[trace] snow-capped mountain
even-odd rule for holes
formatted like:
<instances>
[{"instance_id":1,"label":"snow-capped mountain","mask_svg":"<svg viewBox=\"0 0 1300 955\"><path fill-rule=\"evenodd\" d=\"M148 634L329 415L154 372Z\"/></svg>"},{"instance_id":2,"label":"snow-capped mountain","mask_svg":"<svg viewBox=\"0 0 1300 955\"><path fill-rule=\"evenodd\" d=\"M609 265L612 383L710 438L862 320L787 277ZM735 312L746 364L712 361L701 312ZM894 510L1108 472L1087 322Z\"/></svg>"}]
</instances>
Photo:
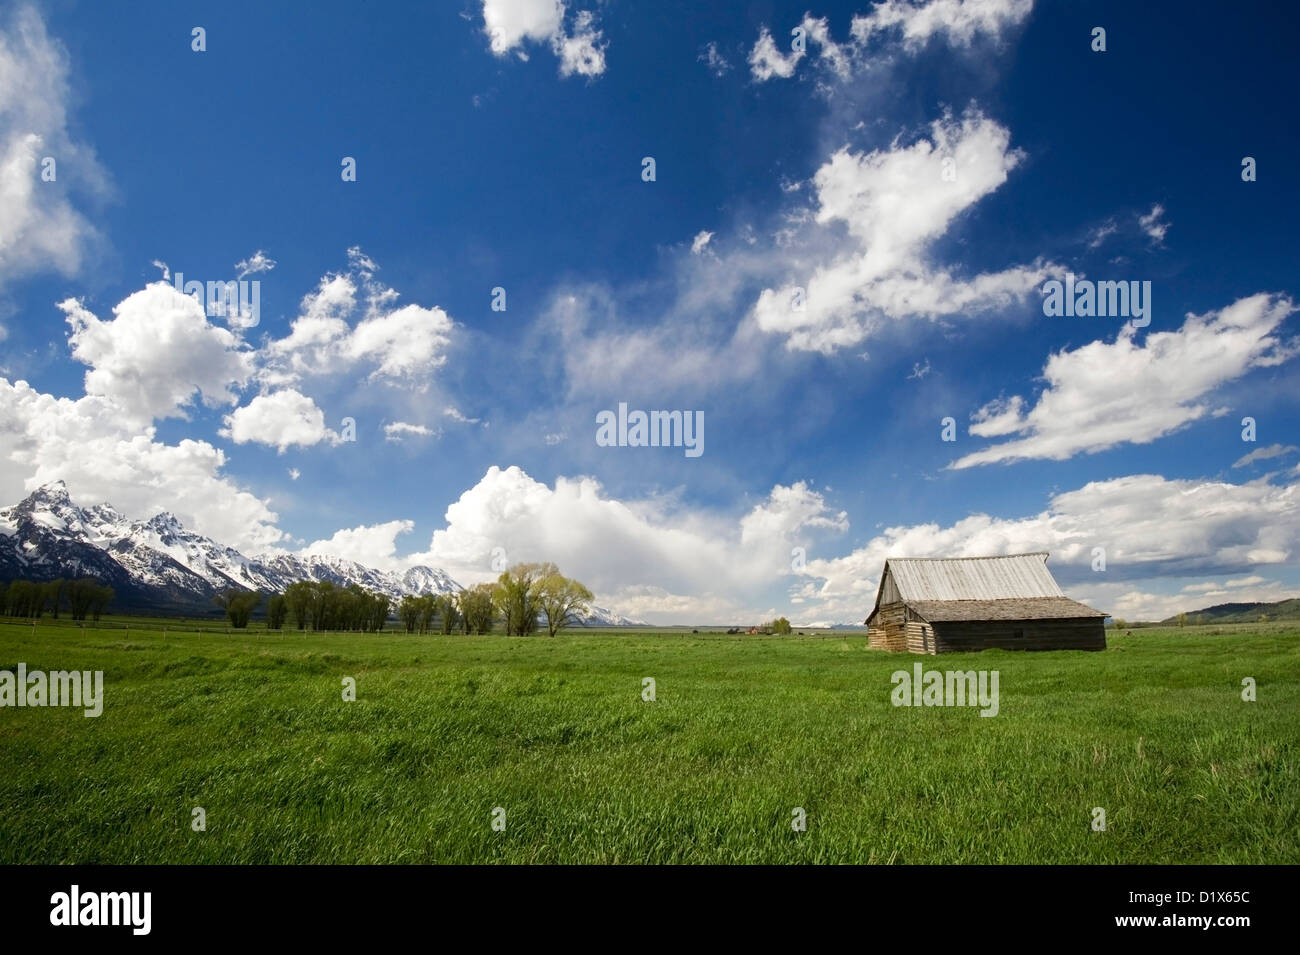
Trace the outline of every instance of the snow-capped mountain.
<instances>
[{"instance_id":1,"label":"snow-capped mountain","mask_svg":"<svg viewBox=\"0 0 1300 955\"><path fill-rule=\"evenodd\" d=\"M578 626L589 628L624 627L644 627L650 625L642 621L633 620L602 607L590 605L587 613L578 617L577 622Z\"/></svg>"},{"instance_id":2,"label":"snow-capped mountain","mask_svg":"<svg viewBox=\"0 0 1300 955\"><path fill-rule=\"evenodd\" d=\"M159 609L210 609L212 596L231 587L277 592L299 580L329 581L341 586L357 585L398 598L406 594L453 593L462 588L442 570L417 566L403 573L380 571L343 558L321 555L266 555L249 558L234 549L188 529L174 515L164 512L146 521L130 521L107 503L83 509L72 502L62 480L42 486L18 504L0 509L0 579L50 580L58 577L93 576L114 587L119 607Z\"/></svg>"},{"instance_id":3,"label":"snow-capped mountain","mask_svg":"<svg viewBox=\"0 0 1300 955\"><path fill-rule=\"evenodd\" d=\"M408 594L446 594L458 592L462 587L442 570L421 566L412 568L404 573L384 571L368 567L351 560L331 555L305 555L286 554L261 556L246 569L249 589L281 590L290 583L300 580L330 581L341 586L356 584L366 589L396 597Z\"/></svg>"},{"instance_id":4,"label":"snow-capped mountain","mask_svg":"<svg viewBox=\"0 0 1300 955\"><path fill-rule=\"evenodd\" d=\"M0 509L0 580L94 577L115 588L117 609L212 611L212 596L233 587L274 593L297 581L328 581L343 587L355 585L396 598L406 595L451 594L463 588L443 570L420 565L401 572L381 571L338 556L309 554L247 555L188 529L179 519L166 511L146 521L130 521L108 503L82 508L73 503L62 480L41 486L20 503ZM646 625L593 605L578 623L586 627L642 626Z\"/></svg>"}]
</instances>

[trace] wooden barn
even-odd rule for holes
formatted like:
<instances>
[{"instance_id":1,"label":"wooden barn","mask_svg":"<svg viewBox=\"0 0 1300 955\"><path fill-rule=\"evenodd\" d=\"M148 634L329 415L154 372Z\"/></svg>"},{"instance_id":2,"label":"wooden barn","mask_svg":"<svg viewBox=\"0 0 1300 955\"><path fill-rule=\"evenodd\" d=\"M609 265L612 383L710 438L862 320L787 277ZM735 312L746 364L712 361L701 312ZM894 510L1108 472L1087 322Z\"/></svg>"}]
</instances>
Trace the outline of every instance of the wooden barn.
<instances>
[{"instance_id":1,"label":"wooden barn","mask_svg":"<svg viewBox=\"0 0 1300 955\"><path fill-rule=\"evenodd\" d=\"M1104 613L1066 597L1046 566L1047 552L995 557L959 558L893 558L886 560L874 608L866 623L871 648L931 654L994 648L1036 650L1059 649L1105 650Z\"/></svg>"}]
</instances>

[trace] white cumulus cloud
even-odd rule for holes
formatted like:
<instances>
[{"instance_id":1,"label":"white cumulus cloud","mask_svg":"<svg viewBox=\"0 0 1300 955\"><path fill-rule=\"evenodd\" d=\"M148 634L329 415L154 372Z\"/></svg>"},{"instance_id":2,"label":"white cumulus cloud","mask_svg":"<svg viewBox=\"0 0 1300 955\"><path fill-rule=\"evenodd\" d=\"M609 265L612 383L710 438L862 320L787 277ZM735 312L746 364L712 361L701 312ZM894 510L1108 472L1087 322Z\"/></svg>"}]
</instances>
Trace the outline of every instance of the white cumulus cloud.
<instances>
[{"instance_id":1,"label":"white cumulus cloud","mask_svg":"<svg viewBox=\"0 0 1300 955\"><path fill-rule=\"evenodd\" d=\"M483 0L484 31L488 38L491 51L500 57L513 52L522 59L528 59L527 48L530 44L549 45L560 61L560 75L565 76L576 74L589 77L603 75L606 66L602 31L597 27L594 14L586 9L573 15L570 29L565 26L568 8L564 0Z\"/></svg>"},{"instance_id":2,"label":"white cumulus cloud","mask_svg":"<svg viewBox=\"0 0 1300 955\"><path fill-rule=\"evenodd\" d=\"M1211 413L1214 389L1257 368L1276 366L1294 355L1294 347L1282 341L1277 328L1296 308L1288 298L1261 293L1242 299L1222 309L1202 315L1189 314L1180 329L1149 334L1141 343L1132 325L1122 325L1113 342L1098 340L1071 351L1064 350L1050 356L1041 376L1048 383L1029 412L1022 397L994 401L975 413L971 434L988 437L1016 434L1020 437L963 456L950 466L956 468L1023 459L1065 460L1080 452L1093 453L1124 443L1145 444Z\"/></svg>"},{"instance_id":3,"label":"white cumulus cloud","mask_svg":"<svg viewBox=\"0 0 1300 955\"><path fill-rule=\"evenodd\" d=\"M374 279L375 264L355 248L349 252L350 264L348 272L323 276L316 289L303 298L299 315L291 324L289 335L268 343L266 360L259 370L259 379L268 386L291 385L309 377L335 376L357 367L370 368L370 379L424 389L434 373L445 364L456 324L442 308L411 305L393 308L399 293Z\"/></svg>"},{"instance_id":4,"label":"white cumulus cloud","mask_svg":"<svg viewBox=\"0 0 1300 955\"><path fill-rule=\"evenodd\" d=\"M385 571L403 570L407 564L397 556L396 537L411 532L415 523L409 520L395 520L384 523L339 530L328 539L317 540L301 550L300 555L325 555L339 557L357 562L365 566Z\"/></svg>"},{"instance_id":5,"label":"white cumulus cloud","mask_svg":"<svg viewBox=\"0 0 1300 955\"><path fill-rule=\"evenodd\" d=\"M326 426L323 412L312 399L293 389L284 390L255 397L248 405L238 408L224 419L225 426L220 433L237 444L258 443L274 447L281 453L294 446L308 447L327 441L338 444L339 436Z\"/></svg>"},{"instance_id":6,"label":"white cumulus cloud","mask_svg":"<svg viewBox=\"0 0 1300 955\"><path fill-rule=\"evenodd\" d=\"M85 376L85 394L110 399L132 422L142 426L156 419L185 416L197 396L210 408L235 403L235 388L243 385L254 372L253 357L239 337L228 329L210 324L200 303L164 282L156 282L129 296L114 308L114 319L103 322L73 298L59 304L72 331L69 337L73 358L90 367Z\"/></svg>"},{"instance_id":7,"label":"white cumulus cloud","mask_svg":"<svg viewBox=\"0 0 1300 955\"><path fill-rule=\"evenodd\" d=\"M269 549L283 538L268 502L246 491L222 473L227 462L223 451L207 442L187 438L172 446L157 440L153 427L136 430L112 401L98 395L72 400L38 392L25 382L12 383L0 377L0 444L6 451L0 458L0 501L13 502L44 483L62 478L76 501L87 504L109 501L133 519L146 519L166 509L195 530L250 554Z\"/></svg>"},{"instance_id":8,"label":"white cumulus cloud","mask_svg":"<svg viewBox=\"0 0 1300 955\"><path fill-rule=\"evenodd\" d=\"M553 488L535 480L518 467L493 468L446 510L446 527L433 533L428 552L407 557L407 563L425 563L446 568L456 579L468 584L496 577L491 560L499 547L510 561L554 560L565 573L580 579L617 610L623 605L610 598L630 587L657 588L654 592L692 596L708 604L739 610L765 599L762 595L773 582L790 573L791 549L812 534L842 532L848 525L844 513L830 510L821 494L800 482L789 487L777 486L738 521L675 509L662 499L622 500L611 497L594 477L558 478ZM640 615L643 604L626 605Z\"/></svg>"}]
</instances>

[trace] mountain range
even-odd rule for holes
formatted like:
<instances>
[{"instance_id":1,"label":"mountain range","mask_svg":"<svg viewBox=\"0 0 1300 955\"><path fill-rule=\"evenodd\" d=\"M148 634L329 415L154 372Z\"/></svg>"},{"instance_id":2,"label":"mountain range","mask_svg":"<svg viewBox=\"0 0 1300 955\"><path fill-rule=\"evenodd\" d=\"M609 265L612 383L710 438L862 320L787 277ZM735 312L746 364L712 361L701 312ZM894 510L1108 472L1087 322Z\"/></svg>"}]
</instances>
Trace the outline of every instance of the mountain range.
<instances>
[{"instance_id":1,"label":"mountain range","mask_svg":"<svg viewBox=\"0 0 1300 955\"><path fill-rule=\"evenodd\" d=\"M83 508L73 502L63 481L44 484L19 503L0 509L0 580L26 579L41 582L58 578L93 577L115 588L114 609L166 613L211 613L215 609L211 598L230 587L276 594L297 581L328 581L343 587L354 585L398 599L405 595L452 594L463 588L444 571L420 565L402 572L378 570L339 556L285 553L248 557L231 547L192 531L171 513L163 512L147 520L130 520L106 502ZM594 605L578 624L590 627L645 626Z\"/></svg>"}]
</instances>

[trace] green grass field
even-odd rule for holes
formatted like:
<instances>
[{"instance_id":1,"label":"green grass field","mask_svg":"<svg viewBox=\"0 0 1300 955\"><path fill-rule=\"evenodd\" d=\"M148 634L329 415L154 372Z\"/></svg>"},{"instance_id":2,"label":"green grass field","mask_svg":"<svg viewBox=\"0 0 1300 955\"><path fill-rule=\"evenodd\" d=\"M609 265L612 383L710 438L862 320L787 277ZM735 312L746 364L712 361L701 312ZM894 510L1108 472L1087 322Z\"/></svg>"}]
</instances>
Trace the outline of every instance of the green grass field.
<instances>
[{"instance_id":1,"label":"green grass field","mask_svg":"<svg viewBox=\"0 0 1300 955\"><path fill-rule=\"evenodd\" d=\"M1144 630L1114 637L1105 653L987 653L924 658L869 650L862 634L779 638L679 633L582 633L545 638L343 635L81 630L44 621L38 628L0 625L0 669L103 669L106 701L99 719L72 709L0 708L0 863L568 863L1300 863L1300 630L1294 627ZM927 668L999 670L1000 713L985 719L973 708L895 708L890 673L920 660ZM1242 677L1257 680L1257 702L1242 702ZM357 679L357 701L342 701L343 677ZM641 700L643 676L656 679L657 700ZM191 830L193 807L206 809L207 831ZM1107 831L1092 831L1092 808L1105 808ZM795 806L807 811L806 832L790 826ZM507 810L504 832L490 826L495 806Z\"/></svg>"}]
</instances>

